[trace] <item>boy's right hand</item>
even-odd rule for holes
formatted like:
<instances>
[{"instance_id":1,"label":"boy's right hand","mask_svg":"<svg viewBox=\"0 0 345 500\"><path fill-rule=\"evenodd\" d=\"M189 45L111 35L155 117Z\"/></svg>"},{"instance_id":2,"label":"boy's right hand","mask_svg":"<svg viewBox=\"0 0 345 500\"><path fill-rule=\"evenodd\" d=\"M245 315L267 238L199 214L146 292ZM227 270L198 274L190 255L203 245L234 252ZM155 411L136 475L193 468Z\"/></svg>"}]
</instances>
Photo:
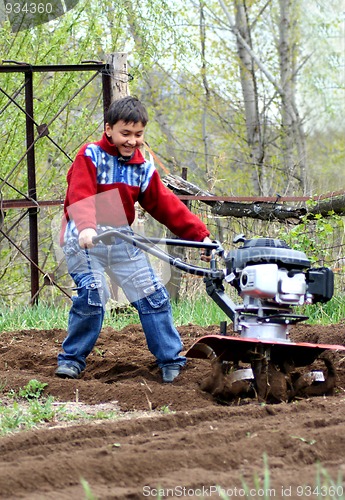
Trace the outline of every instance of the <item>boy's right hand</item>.
<instances>
[{"instance_id":1,"label":"boy's right hand","mask_svg":"<svg viewBox=\"0 0 345 500\"><path fill-rule=\"evenodd\" d=\"M80 247L84 249L91 248L94 246L93 241L92 243L92 238L97 235L97 233L95 229L91 228L86 228L79 233L79 240L78 240Z\"/></svg>"}]
</instances>

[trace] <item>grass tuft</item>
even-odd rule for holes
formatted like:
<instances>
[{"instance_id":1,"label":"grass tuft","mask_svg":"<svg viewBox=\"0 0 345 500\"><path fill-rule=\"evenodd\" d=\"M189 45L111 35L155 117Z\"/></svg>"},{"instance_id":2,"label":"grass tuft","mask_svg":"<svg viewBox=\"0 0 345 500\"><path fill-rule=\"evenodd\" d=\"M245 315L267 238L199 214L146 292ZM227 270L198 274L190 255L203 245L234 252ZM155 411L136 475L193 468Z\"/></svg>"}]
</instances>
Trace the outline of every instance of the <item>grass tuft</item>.
<instances>
[{"instance_id":1,"label":"grass tuft","mask_svg":"<svg viewBox=\"0 0 345 500\"><path fill-rule=\"evenodd\" d=\"M68 319L69 305L54 306L40 301L36 306L10 306L0 305L0 336L2 331L16 331L30 329L48 330L53 329L66 329ZM174 321L177 326L192 324L203 326L216 325L223 321L230 321L223 311L206 295L202 295L194 300L182 299L178 302L172 302L172 309ZM320 303L312 305L298 307L294 308L294 312L308 316L307 324L338 324L345 320L345 295L333 297L331 301L324 304ZM130 324L140 324L138 312L130 306L116 312L107 309L103 326L110 326L119 330Z\"/></svg>"}]
</instances>

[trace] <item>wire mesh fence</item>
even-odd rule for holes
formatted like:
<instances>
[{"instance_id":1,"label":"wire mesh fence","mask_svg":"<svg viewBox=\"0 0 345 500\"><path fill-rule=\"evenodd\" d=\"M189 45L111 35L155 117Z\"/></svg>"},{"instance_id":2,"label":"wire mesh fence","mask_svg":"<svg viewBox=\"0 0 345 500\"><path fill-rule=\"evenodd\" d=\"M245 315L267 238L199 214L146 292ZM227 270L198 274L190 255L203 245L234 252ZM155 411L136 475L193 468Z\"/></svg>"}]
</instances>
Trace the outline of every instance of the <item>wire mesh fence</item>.
<instances>
[{"instance_id":1,"label":"wire mesh fence","mask_svg":"<svg viewBox=\"0 0 345 500\"><path fill-rule=\"evenodd\" d=\"M40 298L52 303L68 301L73 293L73 284L68 274L59 240L62 206L54 204L46 205L41 200L49 195L52 203L62 198L64 189L61 182L78 148L87 138L98 136L103 127L104 117L99 108L102 100L104 110L109 103L110 75L108 65L87 64L82 66L44 67L2 67L2 72L6 73L1 87L0 104L4 139L0 180L0 244L1 256L0 279L0 301L8 304L33 302L31 281L34 267L39 273L39 288L36 293ZM344 218L331 216L296 221L287 219L284 223L273 220L261 220L248 217L233 217L216 215L210 206L200 201L188 201L190 209L204 221L210 230L212 238L220 241L226 251L234 247L233 238L241 233L248 239L259 236L284 239L292 248L303 250L314 265L330 267L335 275L336 293L343 293L345 264L344 243ZM155 262L158 272L163 275L172 293L177 286L180 297L191 296L199 293L203 283L202 279L164 266L159 262ZM160 225L139 211L135 229L148 236L162 237L169 236ZM37 211L38 229L38 261L30 260L31 249L30 218ZM196 249L166 248L177 257L200 266L200 254ZM29 181L30 176L22 166L22 161L35 150L37 169L34 160L31 175L35 174L36 179L33 196ZM4 208L4 201L10 201L13 195L20 202L32 202L30 207ZM23 149L23 138L28 131L28 124L37 128L36 138L28 141L27 150ZM33 108L29 113L27 103L33 104L33 93L28 92L29 82L37 84L40 91L35 91L35 121L33 115ZM61 78L51 78L54 71L63 72ZM92 71L92 76L85 81L84 71ZM17 72L23 72L23 82L19 82ZM63 105L51 96L60 96ZM97 76L102 80L103 94L100 90L100 80ZM158 162L167 174L164 166Z\"/></svg>"},{"instance_id":2,"label":"wire mesh fence","mask_svg":"<svg viewBox=\"0 0 345 500\"><path fill-rule=\"evenodd\" d=\"M290 220L284 222L261 220L245 217L220 217L212 213L211 209L201 202L193 202L191 210L199 215L211 232L212 238L219 240L226 249L234 248L233 240L238 235L243 234L246 239L265 237L282 239L292 248L305 252L312 265L316 267L330 267L334 273L336 293L343 293L345 285L345 218L331 214L327 217L303 218L302 221Z\"/></svg>"},{"instance_id":3,"label":"wire mesh fence","mask_svg":"<svg viewBox=\"0 0 345 500\"><path fill-rule=\"evenodd\" d=\"M233 243L235 236L242 234L248 239L259 237L279 238L283 240L292 248L304 251L314 267L331 267L335 276L335 295L344 293L345 272L344 217L317 218L299 223L289 221L284 223L246 218L228 217L220 217L212 213L212 209L201 201L192 201L189 206L190 210L198 215L210 230L212 239L218 240L227 251L238 246ZM30 303L30 262L27 257L29 253L29 230L24 210L8 210L2 230L11 238L8 239L0 235L1 255L0 290L0 301L7 303ZM73 293L73 284L68 274L62 250L59 243L60 224L63 213L62 206L41 208L38 215L39 221L39 260L40 282L39 295L41 299L52 303L69 302L69 298ZM179 297L195 297L204 287L202 278L179 271L171 278L171 267L154 259L154 265L158 273L164 276L165 283L170 283L170 293L177 285ZM134 230L146 236L164 237L169 236L163 227L139 209L137 219L134 225ZM200 262L200 250L166 247L166 251L172 253L177 257L190 263L207 267L208 264ZM123 296L118 300L124 300Z\"/></svg>"}]
</instances>

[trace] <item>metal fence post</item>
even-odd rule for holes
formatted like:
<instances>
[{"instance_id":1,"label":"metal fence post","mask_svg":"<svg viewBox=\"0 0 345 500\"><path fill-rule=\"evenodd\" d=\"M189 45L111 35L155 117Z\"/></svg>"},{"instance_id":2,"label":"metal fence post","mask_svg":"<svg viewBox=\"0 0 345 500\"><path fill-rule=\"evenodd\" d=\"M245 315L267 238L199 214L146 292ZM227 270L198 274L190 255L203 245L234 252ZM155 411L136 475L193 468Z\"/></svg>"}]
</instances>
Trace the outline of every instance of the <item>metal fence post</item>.
<instances>
[{"instance_id":1,"label":"metal fence post","mask_svg":"<svg viewBox=\"0 0 345 500\"><path fill-rule=\"evenodd\" d=\"M28 195L35 203L37 200L35 163L34 128L33 84L33 72L31 71L25 74L25 99L26 121L26 132L27 156L28 193ZM31 297L32 303L38 303L39 280L38 257L38 208L34 208L29 208L29 229L30 251Z\"/></svg>"}]
</instances>

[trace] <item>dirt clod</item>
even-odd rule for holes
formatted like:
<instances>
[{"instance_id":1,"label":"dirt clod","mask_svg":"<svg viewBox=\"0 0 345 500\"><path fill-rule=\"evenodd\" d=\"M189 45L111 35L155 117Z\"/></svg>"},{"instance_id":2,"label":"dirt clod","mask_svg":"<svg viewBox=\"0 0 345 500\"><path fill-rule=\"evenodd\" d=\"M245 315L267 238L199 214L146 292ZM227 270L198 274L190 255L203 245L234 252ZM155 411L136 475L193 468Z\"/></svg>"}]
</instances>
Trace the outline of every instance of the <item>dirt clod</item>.
<instances>
[{"instance_id":1,"label":"dirt clod","mask_svg":"<svg viewBox=\"0 0 345 500\"><path fill-rule=\"evenodd\" d=\"M344 474L343 455L345 435L345 362L343 353L332 352L325 360L316 360L317 368L331 373L328 387L315 396L310 392L311 382L301 373L298 387L305 392L289 400L289 388L282 373L271 373L273 406L259 400L243 384L225 385L217 365L212 366L210 361L191 359L173 384L162 384L160 372L147 348L140 325L133 325L120 331L108 327L103 329L95 350L90 355L85 373L80 380L66 380L55 377L56 358L65 335L63 330L30 330L0 334L0 385L3 393L17 391L34 378L46 384L45 393L55 397L56 404L66 402L71 407L80 406L86 415L91 407L119 414L116 420L91 420L55 425L51 422L28 431L0 437L0 497L7 500L22 499L39 500L85 498L81 479L87 481L92 492L97 499L138 499L157 496L175 498L181 497L183 492L190 498L217 496L216 488L222 488L229 497L245 483L253 489L257 487L257 476L263 487L264 455L270 468L270 495L283 499L283 490L296 499L304 485L316 485L317 465L319 461L335 482L339 472ZM293 341L345 345L345 325L318 326L296 325L290 332ZM205 328L190 325L179 328L186 350L201 336L219 332L219 326ZM228 392L232 395L225 401L218 395ZM212 376L212 369L216 377L216 384Z\"/></svg>"}]
</instances>

